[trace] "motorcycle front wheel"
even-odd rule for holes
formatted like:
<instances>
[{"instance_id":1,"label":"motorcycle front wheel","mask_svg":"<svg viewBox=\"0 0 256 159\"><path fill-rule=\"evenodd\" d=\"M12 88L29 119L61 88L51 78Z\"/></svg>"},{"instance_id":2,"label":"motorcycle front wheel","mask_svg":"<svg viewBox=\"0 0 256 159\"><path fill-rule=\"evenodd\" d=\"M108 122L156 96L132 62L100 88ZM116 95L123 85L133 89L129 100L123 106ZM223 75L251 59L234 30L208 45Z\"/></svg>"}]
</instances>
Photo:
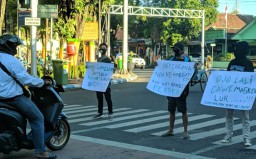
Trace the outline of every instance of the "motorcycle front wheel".
<instances>
[{"instance_id":1,"label":"motorcycle front wheel","mask_svg":"<svg viewBox=\"0 0 256 159\"><path fill-rule=\"evenodd\" d=\"M64 148L68 142L70 137L70 126L68 122L65 118L61 118L63 119L59 120L57 124L52 137L46 142L46 146L51 150L53 151L60 150Z\"/></svg>"}]
</instances>

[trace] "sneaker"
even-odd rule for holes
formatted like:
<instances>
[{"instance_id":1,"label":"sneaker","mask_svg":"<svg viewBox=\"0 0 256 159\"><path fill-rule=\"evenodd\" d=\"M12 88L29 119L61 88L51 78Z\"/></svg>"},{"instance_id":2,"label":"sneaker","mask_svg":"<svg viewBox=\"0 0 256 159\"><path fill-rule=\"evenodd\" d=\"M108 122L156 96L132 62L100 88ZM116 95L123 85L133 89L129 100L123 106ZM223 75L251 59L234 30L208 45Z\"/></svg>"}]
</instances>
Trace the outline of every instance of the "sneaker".
<instances>
[{"instance_id":1,"label":"sneaker","mask_svg":"<svg viewBox=\"0 0 256 159\"><path fill-rule=\"evenodd\" d=\"M171 130L168 131L161 135L161 137L165 137L172 136L174 135L173 131L169 131Z\"/></svg>"},{"instance_id":2,"label":"sneaker","mask_svg":"<svg viewBox=\"0 0 256 159\"><path fill-rule=\"evenodd\" d=\"M228 135L227 135L223 138L224 139L220 141L223 143L228 143L232 141L232 136Z\"/></svg>"},{"instance_id":3,"label":"sneaker","mask_svg":"<svg viewBox=\"0 0 256 159\"><path fill-rule=\"evenodd\" d=\"M105 115L99 113L92 118L95 119L96 119L100 118L104 116Z\"/></svg>"},{"instance_id":4,"label":"sneaker","mask_svg":"<svg viewBox=\"0 0 256 159\"><path fill-rule=\"evenodd\" d=\"M183 137L183 139L187 139L191 137L189 135L188 132L184 132Z\"/></svg>"},{"instance_id":5,"label":"sneaker","mask_svg":"<svg viewBox=\"0 0 256 159\"><path fill-rule=\"evenodd\" d=\"M244 139L244 145L245 147L249 147L252 146L251 141L250 143L250 139Z\"/></svg>"},{"instance_id":6,"label":"sneaker","mask_svg":"<svg viewBox=\"0 0 256 159\"><path fill-rule=\"evenodd\" d=\"M108 116L110 118L114 117L113 116L113 113L109 113Z\"/></svg>"}]
</instances>

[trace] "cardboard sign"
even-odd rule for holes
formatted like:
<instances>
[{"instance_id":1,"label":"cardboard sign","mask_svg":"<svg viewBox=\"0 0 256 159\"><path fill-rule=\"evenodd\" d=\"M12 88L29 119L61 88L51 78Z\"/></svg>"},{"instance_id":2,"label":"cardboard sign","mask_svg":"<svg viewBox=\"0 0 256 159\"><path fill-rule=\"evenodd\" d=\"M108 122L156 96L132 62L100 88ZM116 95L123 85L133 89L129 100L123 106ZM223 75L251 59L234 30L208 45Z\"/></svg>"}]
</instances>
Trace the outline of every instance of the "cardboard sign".
<instances>
[{"instance_id":1,"label":"cardboard sign","mask_svg":"<svg viewBox=\"0 0 256 159\"><path fill-rule=\"evenodd\" d=\"M158 66L155 69L148 83L147 88L148 89L153 92L164 96L179 97L183 91L193 75L194 71L194 62L184 62L176 61L158 60L157 62Z\"/></svg>"},{"instance_id":2,"label":"cardboard sign","mask_svg":"<svg viewBox=\"0 0 256 159\"><path fill-rule=\"evenodd\" d=\"M256 74L252 72L245 72L223 71L212 71L208 80L207 85L202 98L201 103L202 104L206 106L210 106L224 108L242 110L249 110L251 109L255 99L256 91Z\"/></svg>"},{"instance_id":3,"label":"cardboard sign","mask_svg":"<svg viewBox=\"0 0 256 159\"><path fill-rule=\"evenodd\" d=\"M85 89L94 91L105 92L110 82L111 78L113 74L114 66L115 65L111 63L93 62L86 62L86 73L82 84L82 88Z\"/></svg>"}]
</instances>

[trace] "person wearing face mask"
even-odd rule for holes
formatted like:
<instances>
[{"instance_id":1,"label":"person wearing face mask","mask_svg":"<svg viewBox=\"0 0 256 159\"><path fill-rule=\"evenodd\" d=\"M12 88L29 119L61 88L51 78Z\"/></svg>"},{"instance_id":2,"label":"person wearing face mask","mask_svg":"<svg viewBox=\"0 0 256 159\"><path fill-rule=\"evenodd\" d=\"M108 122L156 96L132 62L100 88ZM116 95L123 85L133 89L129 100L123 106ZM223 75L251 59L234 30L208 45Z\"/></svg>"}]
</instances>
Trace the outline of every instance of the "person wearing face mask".
<instances>
[{"instance_id":1,"label":"person wearing face mask","mask_svg":"<svg viewBox=\"0 0 256 159\"><path fill-rule=\"evenodd\" d=\"M182 113L182 117L184 130L183 138L185 139L189 138L188 129L187 131L188 121L186 102L186 99L188 95L189 91L189 84L188 84L183 91L180 97L167 97L168 101L169 120L169 130L160 136L164 137L171 136L175 135L174 134L174 130L173 132L175 120L175 115L176 109L180 112ZM172 56L169 60L174 61L181 61L186 62L190 62L192 61L188 57L184 55L184 47L182 43L181 42L177 42L173 47L173 50L175 54L173 58Z\"/></svg>"},{"instance_id":2,"label":"person wearing face mask","mask_svg":"<svg viewBox=\"0 0 256 159\"><path fill-rule=\"evenodd\" d=\"M103 96L104 94L107 103L108 109L108 117L111 118L112 118L113 114L113 108L111 96L111 87L110 89L111 82L110 82L105 92L98 92L97 90L96 94L98 102L98 113L92 118L95 119L100 118L104 116L103 111ZM107 44L103 43L99 45L99 51L101 55L97 60L97 62L111 63L111 59L106 55L107 49L108 48Z\"/></svg>"},{"instance_id":3,"label":"person wearing face mask","mask_svg":"<svg viewBox=\"0 0 256 159\"><path fill-rule=\"evenodd\" d=\"M249 50L249 46L247 42L243 41L235 43L234 48L234 53L235 59L231 60L227 68L227 71L235 71L250 72L254 72L254 69L253 64L250 60L246 58L246 54L248 54ZM250 127L249 110L240 110L242 122L242 128L244 144L245 147L249 147L252 145L250 141ZM232 142L233 130L233 123L234 125L233 117L234 109L226 109L226 134L222 141L222 143L227 143Z\"/></svg>"}]
</instances>

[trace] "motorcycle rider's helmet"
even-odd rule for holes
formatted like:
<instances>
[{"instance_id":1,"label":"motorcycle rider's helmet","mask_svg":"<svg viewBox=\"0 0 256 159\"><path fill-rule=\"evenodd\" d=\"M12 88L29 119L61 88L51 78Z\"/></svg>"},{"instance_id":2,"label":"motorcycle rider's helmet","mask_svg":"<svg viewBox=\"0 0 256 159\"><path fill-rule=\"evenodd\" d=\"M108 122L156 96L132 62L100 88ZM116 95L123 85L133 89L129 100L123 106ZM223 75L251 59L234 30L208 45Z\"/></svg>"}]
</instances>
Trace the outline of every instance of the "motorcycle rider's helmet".
<instances>
[{"instance_id":1,"label":"motorcycle rider's helmet","mask_svg":"<svg viewBox=\"0 0 256 159\"><path fill-rule=\"evenodd\" d=\"M17 54L17 46L22 45L24 45L23 41L18 37L19 36L9 34L5 34L5 35L0 36L0 52L4 52L8 54L13 55L13 56Z\"/></svg>"}]
</instances>

